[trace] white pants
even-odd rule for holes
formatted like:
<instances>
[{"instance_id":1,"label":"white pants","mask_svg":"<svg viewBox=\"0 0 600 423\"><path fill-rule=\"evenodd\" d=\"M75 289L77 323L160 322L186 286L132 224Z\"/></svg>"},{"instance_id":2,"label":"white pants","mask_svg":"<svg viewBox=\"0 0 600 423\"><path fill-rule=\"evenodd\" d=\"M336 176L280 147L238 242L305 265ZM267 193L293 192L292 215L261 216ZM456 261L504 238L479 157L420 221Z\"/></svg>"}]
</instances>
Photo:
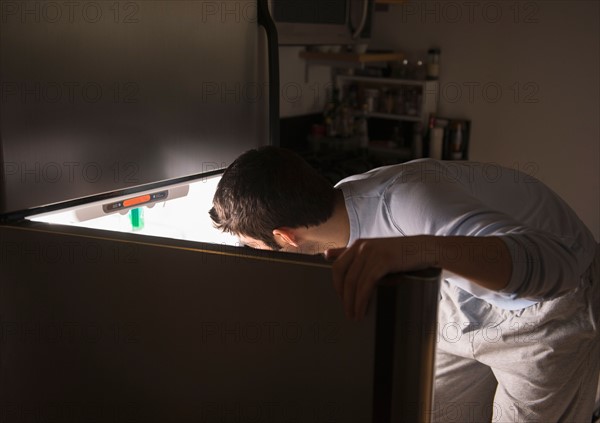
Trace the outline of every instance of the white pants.
<instances>
[{"instance_id":1,"label":"white pants","mask_svg":"<svg viewBox=\"0 0 600 423\"><path fill-rule=\"evenodd\" d=\"M433 422L574 422L589 423L594 409L599 378L600 342L598 329L600 325L600 246L595 260L582 278L578 288L556 299L539 303L521 310L509 311L491 305L446 282L442 284L438 323L439 333L437 348Z\"/></svg>"}]
</instances>

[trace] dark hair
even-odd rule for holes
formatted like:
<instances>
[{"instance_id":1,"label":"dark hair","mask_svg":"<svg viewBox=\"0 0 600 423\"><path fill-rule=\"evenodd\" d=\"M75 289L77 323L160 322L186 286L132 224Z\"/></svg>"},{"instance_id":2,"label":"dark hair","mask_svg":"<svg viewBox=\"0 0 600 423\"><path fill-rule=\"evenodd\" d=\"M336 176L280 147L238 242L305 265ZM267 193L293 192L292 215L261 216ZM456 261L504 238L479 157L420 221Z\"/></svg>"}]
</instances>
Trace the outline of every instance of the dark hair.
<instances>
[{"instance_id":1,"label":"dark hair","mask_svg":"<svg viewBox=\"0 0 600 423\"><path fill-rule=\"evenodd\" d=\"M280 249L271 232L278 227L308 227L323 223L332 216L334 205L334 189L330 183L298 155L288 150L274 147L263 147L248 151L237 158L225 171L218 185L213 200L213 207L209 213L217 228L234 234L247 236L264 242L270 247L276 250Z\"/></svg>"}]
</instances>

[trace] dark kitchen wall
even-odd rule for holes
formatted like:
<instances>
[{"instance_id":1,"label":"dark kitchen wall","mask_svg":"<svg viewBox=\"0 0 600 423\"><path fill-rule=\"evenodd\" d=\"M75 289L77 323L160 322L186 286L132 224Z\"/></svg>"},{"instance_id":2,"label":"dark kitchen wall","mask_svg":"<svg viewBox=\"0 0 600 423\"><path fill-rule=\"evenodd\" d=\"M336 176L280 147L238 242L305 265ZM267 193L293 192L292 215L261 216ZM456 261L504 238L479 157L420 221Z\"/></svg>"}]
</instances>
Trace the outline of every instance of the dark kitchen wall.
<instances>
[{"instance_id":1,"label":"dark kitchen wall","mask_svg":"<svg viewBox=\"0 0 600 423\"><path fill-rule=\"evenodd\" d=\"M440 114L447 116L466 117L472 120L470 159L517 167L541 179L555 190L572 206L598 239L600 238L600 2L583 0L449 2L448 1L411 1L389 7L389 11L375 13L372 46L403 51L415 56L433 46L441 47L441 82Z\"/></svg>"}]
</instances>

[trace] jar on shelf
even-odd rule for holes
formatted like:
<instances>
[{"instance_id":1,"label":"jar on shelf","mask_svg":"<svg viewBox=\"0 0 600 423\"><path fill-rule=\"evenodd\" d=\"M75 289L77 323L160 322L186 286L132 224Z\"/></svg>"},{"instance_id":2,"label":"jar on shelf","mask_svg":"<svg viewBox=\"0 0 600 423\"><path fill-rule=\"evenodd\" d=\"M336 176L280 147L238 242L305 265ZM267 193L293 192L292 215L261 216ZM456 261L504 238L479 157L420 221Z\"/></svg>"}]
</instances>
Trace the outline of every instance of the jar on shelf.
<instances>
[{"instance_id":1,"label":"jar on shelf","mask_svg":"<svg viewBox=\"0 0 600 423\"><path fill-rule=\"evenodd\" d=\"M414 89L409 89L405 98L405 114L409 116L417 116L419 112L418 97L418 92Z\"/></svg>"},{"instance_id":2,"label":"jar on shelf","mask_svg":"<svg viewBox=\"0 0 600 423\"><path fill-rule=\"evenodd\" d=\"M379 90L377 89L372 88L370 89L365 89L365 100L366 110L368 113L377 112L378 108Z\"/></svg>"},{"instance_id":3,"label":"jar on shelf","mask_svg":"<svg viewBox=\"0 0 600 423\"><path fill-rule=\"evenodd\" d=\"M393 113L399 115L404 115L405 113L405 96L404 91L405 93L404 87L401 86L396 90L394 98L394 108Z\"/></svg>"},{"instance_id":4,"label":"jar on shelf","mask_svg":"<svg viewBox=\"0 0 600 423\"><path fill-rule=\"evenodd\" d=\"M427 80L436 80L439 78L440 70L440 48L432 48L428 50L427 61Z\"/></svg>"},{"instance_id":5,"label":"jar on shelf","mask_svg":"<svg viewBox=\"0 0 600 423\"><path fill-rule=\"evenodd\" d=\"M401 62L394 64L392 71L392 77L398 79L410 79L412 75L411 74L410 64L408 60L404 58Z\"/></svg>"},{"instance_id":6,"label":"jar on shelf","mask_svg":"<svg viewBox=\"0 0 600 423\"><path fill-rule=\"evenodd\" d=\"M381 113L392 114L394 110L394 94L393 90L387 88L383 88L380 98L380 105L379 110Z\"/></svg>"},{"instance_id":7,"label":"jar on shelf","mask_svg":"<svg viewBox=\"0 0 600 423\"><path fill-rule=\"evenodd\" d=\"M417 61L416 59L416 64L414 70L414 79L419 80L425 80L426 78L426 74L427 72L425 64L422 59L418 59Z\"/></svg>"},{"instance_id":8,"label":"jar on shelf","mask_svg":"<svg viewBox=\"0 0 600 423\"><path fill-rule=\"evenodd\" d=\"M454 131L452 132L451 145L451 158L454 160L461 160L463 157L463 135L462 124L459 122L457 122L454 127Z\"/></svg>"}]
</instances>

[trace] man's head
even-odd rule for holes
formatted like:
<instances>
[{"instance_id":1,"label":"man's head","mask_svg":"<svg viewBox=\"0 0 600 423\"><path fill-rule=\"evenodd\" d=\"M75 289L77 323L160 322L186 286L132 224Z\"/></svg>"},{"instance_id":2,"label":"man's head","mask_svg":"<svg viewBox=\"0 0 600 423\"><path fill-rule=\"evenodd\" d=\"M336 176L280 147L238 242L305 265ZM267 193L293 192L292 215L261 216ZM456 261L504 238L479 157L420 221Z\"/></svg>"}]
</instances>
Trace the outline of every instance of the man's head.
<instances>
[{"instance_id":1,"label":"man's head","mask_svg":"<svg viewBox=\"0 0 600 423\"><path fill-rule=\"evenodd\" d=\"M319 225L327 221L333 214L335 199L335 192L331 184L299 156L288 150L272 147L265 147L248 151L239 157L227 168L218 185L213 201L213 207L209 213L217 228L240 236L242 240L249 239L260 241L264 246L276 250L281 249L281 243L277 242L275 235L280 237L282 232L285 241L285 232L279 229L309 227Z\"/></svg>"}]
</instances>

